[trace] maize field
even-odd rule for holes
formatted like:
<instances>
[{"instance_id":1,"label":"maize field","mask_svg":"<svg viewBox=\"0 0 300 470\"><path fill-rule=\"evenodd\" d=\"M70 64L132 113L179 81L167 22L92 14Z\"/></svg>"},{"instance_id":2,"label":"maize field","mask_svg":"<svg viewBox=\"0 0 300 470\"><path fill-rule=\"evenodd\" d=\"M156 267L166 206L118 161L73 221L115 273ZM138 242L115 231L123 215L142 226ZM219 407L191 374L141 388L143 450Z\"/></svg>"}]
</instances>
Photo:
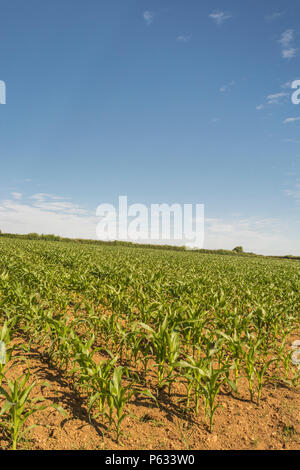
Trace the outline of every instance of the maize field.
<instances>
[{"instance_id":1,"label":"maize field","mask_svg":"<svg viewBox=\"0 0 300 470\"><path fill-rule=\"evenodd\" d=\"M8 449L300 449L299 341L300 337L300 262L259 257L230 256L124 247L86 245L0 238L0 448Z\"/></svg>"}]
</instances>

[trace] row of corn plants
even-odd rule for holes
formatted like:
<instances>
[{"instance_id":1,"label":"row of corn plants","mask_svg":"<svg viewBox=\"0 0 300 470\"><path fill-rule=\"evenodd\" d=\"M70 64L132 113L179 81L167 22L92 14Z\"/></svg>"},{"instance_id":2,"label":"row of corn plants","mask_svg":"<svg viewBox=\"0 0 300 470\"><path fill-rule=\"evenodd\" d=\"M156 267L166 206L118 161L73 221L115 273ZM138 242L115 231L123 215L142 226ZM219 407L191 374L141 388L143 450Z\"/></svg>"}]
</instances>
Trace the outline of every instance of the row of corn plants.
<instances>
[{"instance_id":1,"label":"row of corn plants","mask_svg":"<svg viewBox=\"0 0 300 470\"><path fill-rule=\"evenodd\" d=\"M38 343L49 358L53 367L58 367L73 379L74 388L87 395L87 406L94 419L100 418L115 428L118 441L123 421L128 414L130 401L146 394L157 407L165 389L171 399L177 400L176 391L179 383L186 388L186 397L177 402L186 412L198 415L202 411L207 420L209 431L213 430L215 415L221 404L220 393L225 390L237 397L241 392L241 383L246 380L250 400L259 406L266 386L282 382L291 387L298 387L299 369L291 362L290 335L299 335L300 305L300 272L298 263L256 258L233 258L226 256L102 247L10 240L0 240L0 307L3 320L13 321L13 330L27 338L29 348L32 343Z\"/></svg>"}]
</instances>

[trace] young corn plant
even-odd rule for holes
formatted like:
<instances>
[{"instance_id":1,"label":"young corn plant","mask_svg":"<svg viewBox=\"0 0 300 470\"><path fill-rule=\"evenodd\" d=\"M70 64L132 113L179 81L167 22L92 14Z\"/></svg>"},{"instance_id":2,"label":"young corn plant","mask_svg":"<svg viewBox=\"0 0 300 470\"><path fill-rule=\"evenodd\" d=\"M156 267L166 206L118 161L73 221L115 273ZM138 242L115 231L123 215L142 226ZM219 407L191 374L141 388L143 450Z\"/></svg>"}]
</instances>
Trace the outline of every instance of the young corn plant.
<instances>
[{"instance_id":1,"label":"young corn plant","mask_svg":"<svg viewBox=\"0 0 300 470\"><path fill-rule=\"evenodd\" d=\"M114 372L114 368L119 356L114 357L111 353L111 359L104 360L97 364L92 360L82 371L81 369L78 383L83 387L87 388L90 397L88 405L89 414L96 404L98 411L95 417L102 415L104 418L106 404L109 393L109 386L111 378Z\"/></svg>"},{"instance_id":2,"label":"young corn plant","mask_svg":"<svg viewBox=\"0 0 300 470\"><path fill-rule=\"evenodd\" d=\"M252 402L254 399L254 391L253 389L254 385L255 373L256 355L258 347L260 343L260 340L255 343L251 342L252 343L248 346L246 351L244 351L244 369L246 376L248 380L250 396Z\"/></svg>"},{"instance_id":3,"label":"young corn plant","mask_svg":"<svg viewBox=\"0 0 300 470\"><path fill-rule=\"evenodd\" d=\"M167 335L167 355L166 353L167 367L166 380L168 383L168 393L170 397L171 392L171 388L174 381L175 381L176 377L173 373L175 366L175 364L178 359L180 355L180 334L178 329L174 328L171 333L168 330Z\"/></svg>"},{"instance_id":4,"label":"young corn plant","mask_svg":"<svg viewBox=\"0 0 300 470\"><path fill-rule=\"evenodd\" d=\"M130 352L130 360L135 364L141 363L143 367L143 372L145 380L146 380L148 364L153 355L153 347L152 343L148 340L148 336L145 332L141 332L137 324L135 322L131 327L128 336L128 341L127 346Z\"/></svg>"},{"instance_id":5,"label":"young corn plant","mask_svg":"<svg viewBox=\"0 0 300 470\"><path fill-rule=\"evenodd\" d=\"M117 327L116 326L118 320L117 315L116 313L113 313L109 314L105 314L100 317L101 329L101 339L106 343L107 347L114 346L113 338L115 338L116 334Z\"/></svg>"},{"instance_id":6,"label":"young corn plant","mask_svg":"<svg viewBox=\"0 0 300 470\"><path fill-rule=\"evenodd\" d=\"M74 336L72 344L72 361L74 366L70 373L74 381L74 388L78 385L80 385L80 379L78 383L75 380L76 375L78 375L79 379L84 376L88 376L93 375L93 371L96 366L93 360L94 354L99 350L96 348L92 349L95 339L93 334L89 340L83 341L78 336Z\"/></svg>"},{"instance_id":7,"label":"young corn plant","mask_svg":"<svg viewBox=\"0 0 300 470\"><path fill-rule=\"evenodd\" d=\"M112 377L107 383L108 384L106 398L107 409L103 413L108 416L110 427L114 422L117 437L116 441L119 442L121 431L121 425L124 419L130 413L125 409L125 405L129 402L133 395L143 395L154 400L157 406L158 406L157 400L149 390L139 390L130 383L124 387L123 380L124 373L129 380L129 370L125 367L119 366L114 369Z\"/></svg>"},{"instance_id":8,"label":"young corn plant","mask_svg":"<svg viewBox=\"0 0 300 470\"><path fill-rule=\"evenodd\" d=\"M231 354L232 359L233 363L234 377L234 382L232 383L227 375L227 382L236 393L238 392L238 382L241 362L243 355L243 343L241 337L237 332L235 328L232 336L230 336L221 331L217 331L215 332L225 339L228 349Z\"/></svg>"},{"instance_id":9,"label":"young corn plant","mask_svg":"<svg viewBox=\"0 0 300 470\"><path fill-rule=\"evenodd\" d=\"M13 381L6 379L8 390L5 390L1 385L0 390L0 394L4 396L6 400L0 412L0 416L6 417L5 421L0 423L10 434L12 443L12 450L16 450L18 442L23 438L26 433L35 427L35 424L24 428L26 422L31 415L38 411L46 408L46 405L36 406L37 402L45 401L42 397L38 397L31 399L29 395L36 383L36 381L29 385L27 385L30 376L29 372ZM67 416L63 409L56 404L51 405L67 417Z\"/></svg>"},{"instance_id":10,"label":"young corn plant","mask_svg":"<svg viewBox=\"0 0 300 470\"><path fill-rule=\"evenodd\" d=\"M48 337L50 341L48 348L48 354L50 358L54 365L63 368L67 369L72 356L72 343L76 335L72 327L68 326L66 319L63 322L51 319L49 322L51 327L49 333Z\"/></svg>"},{"instance_id":11,"label":"young corn plant","mask_svg":"<svg viewBox=\"0 0 300 470\"><path fill-rule=\"evenodd\" d=\"M145 323L139 323L140 326L148 332L147 339L151 343L156 360L156 366L158 370L157 376L158 378L158 393L167 383L170 392L172 381L171 375L174 368L174 364L180 353L180 343L179 332L175 329L170 332L169 318L167 313L162 322L159 326L157 331Z\"/></svg>"},{"instance_id":12,"label":"young corn plant","mask_svg":"<svg viewBox=\"0 0 300 470\"><path fill-rule=\"evenodd\" d=\"M258 395L257 400L257 404L259 407L260 403L261 397L263 387L268 380L268 378L266 378L266 373L271 364L277 360L274 358L268 361L260 366L261 367L255 366L254 370L257 380L257 391Z\"/></svg>"},{"instance_id":13,"label":"young corn plant","mask_svg":"<svg viewBox=\"0 0 300 470\"><path fill-rule=\"evenodd\" d=\"M126 369L121 366L115 368L113 375L109 383L108 394L107 393L108 414L110 426L114 422L117 436L117 442L118 444L121 431L121 426L122 422L128 413L124 409L125 406L136 392L136 390L132 389L131 384L124 386L122 384L122 377Z\"/></svg>"},{"instance_id":14,"label":"young corn plant","mask_svg":"<svg viewBox=\"0 0 300 470\"><path fill-rule=\"evenodd\" d=\"M120 360L122 360L124 351L125 351L125 359L127 359L128 349L127 345L129 340L130 333L127 329L122 327L121 323L118 321L116 324L116 329L115 333L114 342L117 346L117 352L120 357Z\"/></svg>"},{"instance_id":15,"label":"young corn plant","mask_svg":"<svg viewBox=\"0 0 300 470\"><path fill-rule=\"evenodd\" d=\"M131 325L131 327L128 336L128 345L130 357L130 360L133 360L135 364L139 361L139 356L143 356L145 352L147 349L148 342L144 334L141 334L141 332L136 322Z\"/></svg>"},{"instance_id":16,"label":"young corn plant","mask_svg":"<svg viewBox=\"0 0 300 470\"><path fill-rule=\"evenodd\" d=\"M186 379L187 386L186 407L188 411L190 408L191 393L194 392L195 406L196 414L199 415L199 405L201 400L202 394L202 381L205 376L205 364L204 359L194 359L191 355L184 361L182 360L174 365L185 371L180 373L180 376Z\"/></svg>"},{"instance_id":17,"label":"young corn plant","mask_svg":"<svg viewBox=\"0 0 300 470\"><path fill-rule=\"evenodd\" d=\"M11 360L14 347L9 347L11 332L7 321L5 321L0 331L0 385L1 387L2 383L2 382L5 377L5 369L7 369L7 365Z\"/></svg>"},{"instance_id":18,"label":"young corn plant","mask_svg":"<svg viewBox=\"0 0 300 470\"><path fill-rule=\"evenodd\" d=\"M220 388L225 380L228 369L226 364L220 368L214 368L212 359L207 367L205 371L205 375L201 386L202 392L204 396L205 412L209 419L209 431L212 432L213 428L213 421L214 415L218 407L222 406L216 402L217 395L219 394Z\"/></svg>"},{"instance_id":19,"label":"young corn plant","mask_svg":"<svg viewBox=\"0 0 300 470\"><path fill-rule=\"evenodd\" d=\"M292 350L287 353L286 348L282 351L281 358L280 356L281 361L280 361L284 369L284 381L287 382L289 381L289 377L290 371L292 367L292 360L293 350Z\"/></svg>"}]
</instances>

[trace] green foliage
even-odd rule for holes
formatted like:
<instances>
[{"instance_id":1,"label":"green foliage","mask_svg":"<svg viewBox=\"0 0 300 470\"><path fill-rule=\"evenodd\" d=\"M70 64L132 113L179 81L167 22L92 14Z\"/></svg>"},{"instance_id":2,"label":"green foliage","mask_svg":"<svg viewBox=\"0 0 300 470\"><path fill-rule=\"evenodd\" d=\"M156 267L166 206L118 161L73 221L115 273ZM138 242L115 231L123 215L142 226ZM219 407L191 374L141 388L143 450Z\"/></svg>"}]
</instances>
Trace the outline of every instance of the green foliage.
<instances>
[{"instance_id":1,"label":"green foliage","mask_svg":"<svg viewBox=\"0 0 300 470\"><path fill-rule=\"evenodd\" d=\"M3 427L9 432L12 442L12 450L16 450L18 441L23 438L26 433L36 426L32 425L25 428L24 427L27 420L30 416L38 411L46 408L46 405L36 406L37 403L44 401L43 397L30 398L30 394L37 381L35 381L28 385L28 381L30 376L30 372L28 372L15 380L6 379L7 385L7 389L0 387L0 394L4 396L6 400L0 412L0 417L4 417L4 420L0 424ZM55 408L65 416L67 416L64 410L59 406L52 404L51 406Z\"/></svg>"},{"instance_id":2,"label":"green foliage","mask_svg":"<svg viewBox=\"0 0 300 470\"><path fill-rule=\"evenodd\" d=\"M248 256L237 252L209 254L198 252L145 249L133 250L131 246L71 243L62 240L58 243L48 242L49 238L36 242L36 234L31 234L32 240L0 236L0 309L2 313L0 328L0 340L5 342L8 365L0 365L1 392L6 401L2 410L3 423L11 434L14 448L24 432L25 422L36 407L29 397L33 386L28 384L28 377L9 381L7 374L12 358L11 339L16 333L26 339L28 349L33 344L40 345L53 366L59 369L71 380L75 389L86 396L86 402L91 420L101 419L112 426L119 440L130 400L150 399L153 406L159 405L166 389L171 399L177 399L174 393L175 384L179 381L187 392L178 403L185 413L207 416L210 431L213 430L223 391L230 392L235 398L240 392L240 377L247 379L251 400L259 406L265 385L273 381L281 381L293 387L297 383L299 372L292 363L287 340L292 333L299 331L300 317L300 273L298 262Z\"/></svg>"}]
</instances>

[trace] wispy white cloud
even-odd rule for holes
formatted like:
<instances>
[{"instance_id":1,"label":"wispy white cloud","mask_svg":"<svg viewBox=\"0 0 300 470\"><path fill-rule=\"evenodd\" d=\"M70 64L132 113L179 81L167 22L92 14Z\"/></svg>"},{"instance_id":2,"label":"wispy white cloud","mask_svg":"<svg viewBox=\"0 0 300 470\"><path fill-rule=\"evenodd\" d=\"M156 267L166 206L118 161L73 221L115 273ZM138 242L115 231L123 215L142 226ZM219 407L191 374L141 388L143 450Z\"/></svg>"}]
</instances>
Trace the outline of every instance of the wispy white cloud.
<instances>
[{"instance_id":1,"label":"wispy white cloud","mask_svg":"<svg viewBox=\"0 0 300 470\"><path fill-rule=\"evenodd\" d=\"M261 104L257 106L256 105L256 110L260 110L264 109L266 105L281 105L287 102L288 98L290 97L290 93L286 91L281 91L267 95L265 104ZM285 90L291 88L292 81L288 81L280 85L280 87Z\"/></svg>"},{"instance_id":2,"label":"wispy white cloud","mask_svg":"<svg viewBox=\"0 0 300 470\"><path fill-rule=\"evenodd\" d=\"M270 94L267 96L267 100L268 104L278 104L282 103L282 100L286 97L290 95L286 92L279 92L274 94Z\"/></svg>"},{"instance_id":3,"label":"wispy white cloud","mask_svg":"<svg viewBox=\"0 0 300 470\"><path fill-rule=\"evenodd\" d=\"M292 83L292 81L288 81L284 83L281 85L281 88L285 89L289 88L290 90Z\"/></svg>"},{"instance_id":4,"label":"wispy white cloud","mask_svg":"<svg viewBox=\"0 0 300 470\"><path fill-rule=\"evenodd\" d=\"M66 199L59 196L43 193L39 193L31 196L30 199L33 200L32 205L37 208L42 209L49 211L53 211L58 213L71 214L77 214L79 215L88 214L87 210L82 208L77 204L67 201Z\"/></svg>"},{"instance_id":5,"label":"wispy white cloud","mask_svg":"<svg viewBox=\"0 0 300 470\"><path fill-rule=\"evenodd\" d=\"M186 43L190 41L191 39L191 35L179 35L177 38L177 42Z\"/></svg>"},{"instance_id":6,"label":"wispy white cloud","mask_svg":"<svg viewBox=\"0 0 300 470\"><path fill-rule=\"evenodd\" d=\"M87 214L86 210L82 209L77 205L67 202L40 202L36 204L35 203L35 207L49 211L53 211L58 213L73 214Z\"/></svg>"},{"instance_id":7,"label":"wispy white cloud","mask_svg":"<svg viewBox=\"0 0 300 470\"><path fill-rule=\"evenodd\" d=\"M300 144L300 140L290 138L286 138L281 141L285 142L299 144Z\"/></svg>"},{"instance_id":8,"label":"wispy white cloud","mask_svg":"<svg viewBox=\"0 0 300 470\"><path fill-rule=\"evenodd\" d=\"M85 214L83 208L81 213L74 212L70 206L62 207L60 204L56 209L52 206L42 205L33 201L33 205L26 201L8 200L0 201L0 209L1 231L11 233L28 233L32 232L50 234L54 234L67 237L80 238L96 238L96 226L99 221L97 217ZM75 204L75 209L79 206Z\"/></svg>"},{"instance_id":9,"label":"wispy white cloud","mask_svg":"<svg viewBox=\"0 0 300 470\"><path fill-rule=\"evenodd\" d=\"M144 20L148 26L153 22L154 18L154 13L150 11L145 11L144 10L143 15Z\"/></svg>"},{"instance_id":10,"label":"wispy white cloud","mask_svg":"<svg viewBox=\"0 0 300 470\"><path fill-rule=\"evenodd\" d=\"M300 117L289 117L291 118L286 118L283 122L284 124L291 123L295 122L300 120Z\"/></svg>"},{"instance_id":11,"label":"wispy white cloud","mask_svg":"<svg viewBox=\"0 0 300 470\"><path fill-rule=\"evenodd\" d=\"M283 11L279 11L281 12L274 12L265 16L265 19L270 22L274 21L278 19L284 15L286 13Z\"/></svg>"},{"instance_id":12,"label":"wispy white cloud","mask_svg":"<svg viewBox=\"0 0 300 470\"><path fill-rule=\"evenodd\" d=\"M16 192L12 192L11 195L13 198L13 199L17 200L21 200L22 198L22 193Z\"/></svg>"},{"instance_id":13,"label":"wispy white cloud","mask_svg":"<svg viewBox=\"0 0 300 470\"><path fill-rule=\"evenodd\" d=\"M296 199L297 203L299 201L300 203L300 183L297 183L294 187L293 189L289 189L284 191L286 196L292 197L292 198Z\"/></svg>"},{"instance_id":14,"label":"wispy white cloud","mask_svg":"<svg viewBox=\"0 0 300 470\"><path fill-rule=\"evenodd\" d=\"M227 20L231 18L232 18L232 14L227 12L221 11L215 11L210 14L209 13L209 18L211 18L216 24L220 25L224 23Z\"/></svg>"},{"instance_id":15,"label":"wispy white cloud","mask_svg":"<svg viewBox=\"0 0 300 470\"><path fill-rule=\"evenodd\" d=\"M63 197L55 195L44 193L37 193L35 194L30 196L30 200L31 199L38 201L44 201L48 199L53 200L60 200L64 199Z\"/></svg>"},{"instance_id":16,"label":"wispy white cloud","mask_svg":"<svg viewBox=\"0 0 300 470\"><path fill-rule=\"evenodd\" d=\"M286 49L282 50L282 57L288 59L292 58L296 56L297 49L295 48L288 48L290 49Z\"/></svg>"},{"instance_id":17,"label":"wispy white cloud","mask_svg":"<svg viewBox=\"0 0 300 470\"><path fill-rule=\"evenodd\" d=\"M220 118L215 117L211 119L212 124L213 123L216 123L220 121Z\"/></svg>"},{"instance_id":18,"label":"wispy white cloud","mask_svg":"<svg viewBox=\"0 0 300 470\"><path fill-rule=\"evenodd\" d=\"M283 32L279 41L278 41L281 45L281 46L285 48L288 47L293 40L294 35L294 31L291 29L289 29L284 32Z\"/></svg>"},{"instance_id":19,"label":"wispy white cloud","mask_svg":"<svg viewBox=\"0 0 300 470\"><path fill-rule=\"evenodd\" d=\"M297 50L296 48L292 47L291 47L294 40L294 30L290 29L288 29L282 33L281 38L277 41L280 43L281 47L281 54L283 58L288 59L295 57Z\"/></svg>"},{"instance_id":20,"label":"wispy white cloud","mask_svg":"<svg viewBox=\"0 0 300 470\"><path fill-rule=\"evenodd\" d=\"M244 219L240 217L234 220L227 220L219 218L205 218L205 224L206 228L205 235L205 242L204 247L212 249L217 247L232 250L235 246L242 245L246 251L254 252L264 254L276 254L280 255L291 254L300 254L300 241L297 237L291 238L288 230L285 224L282 224L279 220L271 218L257 218L253 217Z\"/></svg>"},{"instance_id":21,"label":"wispy white cloud","mask_svg":"<svg viewBox=\"0 0 300 470\"><path fill-rule=\"evenodd\" d=\"M19 233L28 233L33 232L58 235L67 237L97 239L96 230L99 218L78 205L57 196L46 197L43 193L44 205L40 201L42 196L38 195L21 201L13 199L0 201L0 212L1 228L2 232ZM244 219L240 215L232 221L224 218L205 218L205 248L223 248L232 249L238 245L242 245L246 251L268 254L275 254L300 253L300 237L290 238L290 226L285 231L278 220L269 218L252 218ZM298 197L298 188L293 189L286 195ZM58 204L55 208L53 204Z\"/></svg>"},{"instance_id":22,"label":"wispy white cloud","mask_svg":"<svg viewBox=\"0 0 300 470\"><path fill-rule=\"evenodd\" d=\"M230 91L232 87L236 85L236 82L235 81L231 81L231 82L220 87L219 91L221 92L225 92Z\"/></svg>"}]
</instances>

